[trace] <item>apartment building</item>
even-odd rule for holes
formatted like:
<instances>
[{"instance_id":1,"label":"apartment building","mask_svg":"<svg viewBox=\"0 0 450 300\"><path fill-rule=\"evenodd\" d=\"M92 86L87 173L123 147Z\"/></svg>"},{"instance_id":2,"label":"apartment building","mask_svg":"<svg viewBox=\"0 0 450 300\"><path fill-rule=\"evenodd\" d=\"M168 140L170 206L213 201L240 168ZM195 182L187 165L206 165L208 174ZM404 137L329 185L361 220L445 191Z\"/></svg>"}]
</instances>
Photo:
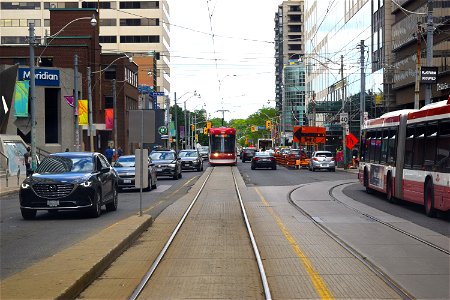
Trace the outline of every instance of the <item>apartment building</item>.
<instances>
[{"instance_id":1,"label":"apartment building","mask_svg":"<svg viewBox=\"0 0 450 300\"><path fill-rule=\"evenodd\" d=\"M2 0L0 4L0 41L2 45L14 45L27 44L28 24L32 21L35 25L36 38L43 44L45 37L49 35L50 21L50 13L49 9L54 8L62 9L85 8L95 8L99 5L99 16L100 41L102 48L102 52L125 53L132 55L139 63L139 85L150 85L153 91L163 92L168 96L170 92L170 41L169 6L167 0L153 1L148 0L134 1L126 0L94 1L69 0L51 1L27 0L16 0L12 1ZM164 108L164 96L159 96L157 102L159 107ZM155 72L157 77L156 83L157 87L153 89ZM153 59L158 60L155 68Z\"/></svg>"},{"instance_id":2,"label":"apartment building","mask_svg":"<svg viewBox=\"0 0 450 300\"><path fill-rule=\"evenodd\" d=\"M282 2L279 6L274 18L275 28L275 92L276 108L282 112L282 122L283 126L282 131L289 132L288 139L292 139L292 129L294 125L302 125L305 108L304 77L304 65L300 62L304 54L304 0L289 0Z\"/></svg>"}]
</instances>

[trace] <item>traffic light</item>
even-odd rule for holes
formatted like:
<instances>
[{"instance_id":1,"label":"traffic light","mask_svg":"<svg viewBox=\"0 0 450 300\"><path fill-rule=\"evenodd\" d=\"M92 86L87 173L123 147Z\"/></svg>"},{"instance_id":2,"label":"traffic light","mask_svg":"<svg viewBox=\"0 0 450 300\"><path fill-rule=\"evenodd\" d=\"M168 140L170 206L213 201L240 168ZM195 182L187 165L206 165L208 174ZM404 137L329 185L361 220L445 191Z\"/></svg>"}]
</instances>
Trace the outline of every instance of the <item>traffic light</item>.
<instances>
[{"instance_id":1,"label":"traffic light","mask_svg":"<svg viewBox=\"0 0 450 300\"><path fill-rule=\"evenodd\" d=\"M259 130L258 129L257 126L253 125L251 127L251 132L255 132Z\"/></svg>"},{"instance_id":2,"label":"traffic light","mask_svg":"<svg viewBox=\"0 0 450 300\"><path fill-rule=\"evenodd\" d=\"M245 145L248 145L248 137L246 137L245 140Z\"/></svg>"},{"instance_id":3,"label":"traffic light","mask_svg":"<svg viewBox=\"0 0 450 300\"><path fill-rule=\"evenodd\" d=\"M191 130L193 133L195 129L195 125L193 124L191 124Z\"/></svg>"},{"instance_id":4,"label":"traffic light","mask_svg":"<svg viewBox=\"0 0 450 300\"><path fill-rule=\"evenodd\" d=\"M197 143L199 139L198 138L198 134L195 134L195 140Z\"/></svg>"},{"instance_id":5,"label":"traffic light","mask_svg":"<svg viewBox=\"0 0 450 300\"><path fill-rule=\"evenodd\" d=\"M206 128L209 129L211 128L211 121L207 121L206 124Z\"/></svg>"},{"instance_id":6,"label":"traffic light","mask_svg":"<svg viewBox=\"0 0 450 300\"><path fill-rule=\"evenodd\" d=\"M266 124L265 122L266 126L266 129L271 129L271 121L270 120L266 120Z\"/></svg>"},{"instance_id":7,"label":"traffic light","mask_svg":"<svg viewBox=\"0 0 450 300\"><path fill-rule=\"evenodd\" d=\"M208 128L204 127L206 128L203 128L203 132L206 136L208 133Z\"/></svg>"}]
</instances>

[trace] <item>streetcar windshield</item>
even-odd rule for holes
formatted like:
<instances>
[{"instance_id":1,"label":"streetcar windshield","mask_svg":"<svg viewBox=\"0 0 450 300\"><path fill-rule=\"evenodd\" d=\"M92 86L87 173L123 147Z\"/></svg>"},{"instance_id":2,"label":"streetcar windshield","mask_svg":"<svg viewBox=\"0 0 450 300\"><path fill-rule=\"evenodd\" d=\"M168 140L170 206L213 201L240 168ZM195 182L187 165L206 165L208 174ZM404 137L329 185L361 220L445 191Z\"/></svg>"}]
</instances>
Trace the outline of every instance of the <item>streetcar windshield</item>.
<instances>
[{"instance_id":1,"label":"streetcar windshield","mask_svg":"<svg viewBox=\"0 0 450 300\"><path fill-rule=\"evenodd\" d=\"M233 135L217 135L215 136L211 136L210 139L210 149L211 153L215 152L226 153L230 153L235 152L235 136Z\"/></svg>"}]
</instances>

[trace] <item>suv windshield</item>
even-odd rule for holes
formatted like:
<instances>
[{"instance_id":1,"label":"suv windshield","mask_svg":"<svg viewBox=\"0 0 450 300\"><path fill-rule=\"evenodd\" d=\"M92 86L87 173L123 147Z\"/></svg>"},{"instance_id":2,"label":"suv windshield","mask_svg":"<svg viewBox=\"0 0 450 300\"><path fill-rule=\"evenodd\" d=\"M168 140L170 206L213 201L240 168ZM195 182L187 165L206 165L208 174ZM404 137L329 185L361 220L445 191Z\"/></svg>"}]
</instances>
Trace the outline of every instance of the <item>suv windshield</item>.
<instances>
[{"instance_id":1,"label":"suv windshield","mask_svg":"<svg viewBox=\"0 0 450 300\"><path fill-rule=\"evenodd\" d=\"M135 157L133 156L131 157L119 157L119 159L115 162L114 167L134 167L135 165Z\"/></svg>"},{"instance_id":2,"label":"suv windshield","mask_svg":"<svg viewBox=\"0 0 450 300\"><path fill-rule=\"evenodd\" d=\"M196 151L181 151L179 154L180 157L197 157L198 155Z\"/></svg>"},{"instance_id":3,"label":"suv windshield","mask_svg":"<svg viewBox=\"0 0 450 300\"><path fill-rule=\"evenodd\" d=\"M151 159L154 160L174 160L175 158L175 154L172 152L154 152L150 154Z\"/></svg>"},{"instance_id":4,"label":"suv windshield","mask_svg":"<svg viewBox=\"0 0 450 300\"><path fill-rule=\"evenodd\" d=\"M66 173L70 172L77 173L77 172L86 173L92 172L94 169L94 164L93 160L91 156L85 157L74 157L52 156L48 156L42 161L37 170L37 173L42 173L40 174L49 173L55 174L62 173Z\"/></svg>"}]
</instances>

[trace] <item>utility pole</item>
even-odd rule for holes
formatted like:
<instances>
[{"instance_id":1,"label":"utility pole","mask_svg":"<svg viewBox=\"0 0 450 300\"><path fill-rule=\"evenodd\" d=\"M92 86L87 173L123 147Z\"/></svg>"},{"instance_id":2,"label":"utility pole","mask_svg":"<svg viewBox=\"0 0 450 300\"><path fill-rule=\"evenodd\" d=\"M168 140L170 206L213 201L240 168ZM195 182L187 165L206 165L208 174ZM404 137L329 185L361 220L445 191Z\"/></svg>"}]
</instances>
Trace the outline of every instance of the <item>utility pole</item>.
<instances>
[{"instance_id":1,"label":"utility pole","mask_svg":"<svg viewBox=\"0 0 450 300\"><path fill-rule=\"evenodd\" d=\"M176 92L174 92L174 101L175 119L175 150L177 154L178 152L178 141L179 139L178 134L178 130L177 113L177 109L178 111L177 105L177 101Z\"/></svg>"},{"instance_id":2,"label":"utility pole","mask_svg":"<svg viewBox=\"0 0 450 300\"><path fill-rule=\"evenodd\" d=\"M114 136L113 134L114 142L114 147L115 151L114 152L114 156L117 157L118 153L118 149L117 126L117 115L118 111L117 106L117 100L116 83L116 79L113 79L112 81L113 97L113 126Z\"/></svg>"},{"instance_id":3,"label":"utility pole","mask_svg":"<svg viewBox=\"0 0 450 300\"><path fill-rule=\"evenodd\" d=\"M360 82L361 86L360 87L360 130L362 130L364 124L365 112L365 76L364 67L365 61L364 50L365 52L364 40L361 40L360 49L360 54L361 54L360 58L361 78Z\"/></svg>"},{"instance_id":4,"label":"utility pole","mask_svg":"<svg viewBox=\"0 0 450 300\"><path fill-rule=\"evenodd\" d=\"M419 109L420 93L420 80L421 64L420 59L421 61L421 29L420 27L421 25L419 21L417 24L417 41L416 62L416 71L415 86L414 109Z\"/></svg>"},{"instance_id":5,"label":"utility pole","mask_svg":"<svg viewBox=\"0 0 450 300\"><path fill-rule=\"evenodd\" d=\"M166 98L166 126L168 134L167 145L167 149L170 149L171 144L170 143L171 136L170 133L170 127L169 129L170 123L170 99L167 95Z\"/></svg>"},{"instance_id":6,"label":"utility pole","mask_svg":"<svg viewBox=\"0 0 450 300\"><path fill-rule=\"evenodd\" d=\"M428 0L428 4L427 25L427 42L426 63L428 67L432 67L433 65L433 2L432 0ZM432 93L432 86L431 82L426 84L425 95L425 105L429 104L431 103Z\"/></svg>"},{"instance_id":7,"label":"utility pole","mask_svg":"<svg viewBox=\"0 0 450 300\"><path fill-rule=\"evenodd\" d=\"M217 110L217 112L222 112L222 126L224 126L224 114L225 112L229 112L229 110L220 109L222 110Z\"/></svg>"},{"instance_id":8,"label":"utility pole","mask_svg":"<svg viewBox=\"0 0 450 300\"><path fill-rule=\"evenodd\" d=\"M347 159L346 140L346 133L348 125L349 124L342 124L342 144L344 163L344 169L347 169ZM344 87L344 77L343 73L344 69L343 64L343 55L341 55L341 82L342 102L342 113L346 112L345 111L345 106Z\"/></svg>"},{"instance_id":9,"label":"utility pole","mask_svg":"<svg viewBox=\"0 0 450 300\"><path fill-rule=\"evenodd\" d=\"M93 128L93 114L92 109L93 111L92 104L92 100L91 81L91 68L87 66L87 70L88 90L88 105L89 113L88 117L89 117L88 131L90 143L90 151L94 153L94 140L92 126ZM114 110L114 114L116 113Z\"/></svg>"},{"instance_id":10,"label":"utility pole","mask_svg":"<svg viewBox=\"0 0 450 300\"><path fill-rule=\"evenodd\" d=\"M29 60L30 68L30 89L31 111L31 150L32 164L31 166L33 171L35 171L37 167L36 137L36 107L35 84L35 65L34 46L36 42L35 37L35 32L34 23L29 23L29 42L30 62Z\"/></svg>"},{"instance_id":11,"label":"utility pole","mask_svg":"<svg viewBox=\"0 0 450 300\"><path fill-rule=\"evenodd\" d=\"M80 136L79 131L78 110L78 55L75 54L74 57L74 98L73 102L74 112L74 135L75 151L80 151Z\"/></svg>"},{"instance_id":12,"label":"utility pole","mask_svg":"<svg viewBox=\"0 0 450 300\"><path fill-rule=\"evenodd\" d=\"M184 149L187 149L187 138L185 138L189 135L187 135L188 131L187 124L187 118L186 105L186 101L184 101L184 140L183 138L184 142Z\"/></svg>"}]
</instances>

